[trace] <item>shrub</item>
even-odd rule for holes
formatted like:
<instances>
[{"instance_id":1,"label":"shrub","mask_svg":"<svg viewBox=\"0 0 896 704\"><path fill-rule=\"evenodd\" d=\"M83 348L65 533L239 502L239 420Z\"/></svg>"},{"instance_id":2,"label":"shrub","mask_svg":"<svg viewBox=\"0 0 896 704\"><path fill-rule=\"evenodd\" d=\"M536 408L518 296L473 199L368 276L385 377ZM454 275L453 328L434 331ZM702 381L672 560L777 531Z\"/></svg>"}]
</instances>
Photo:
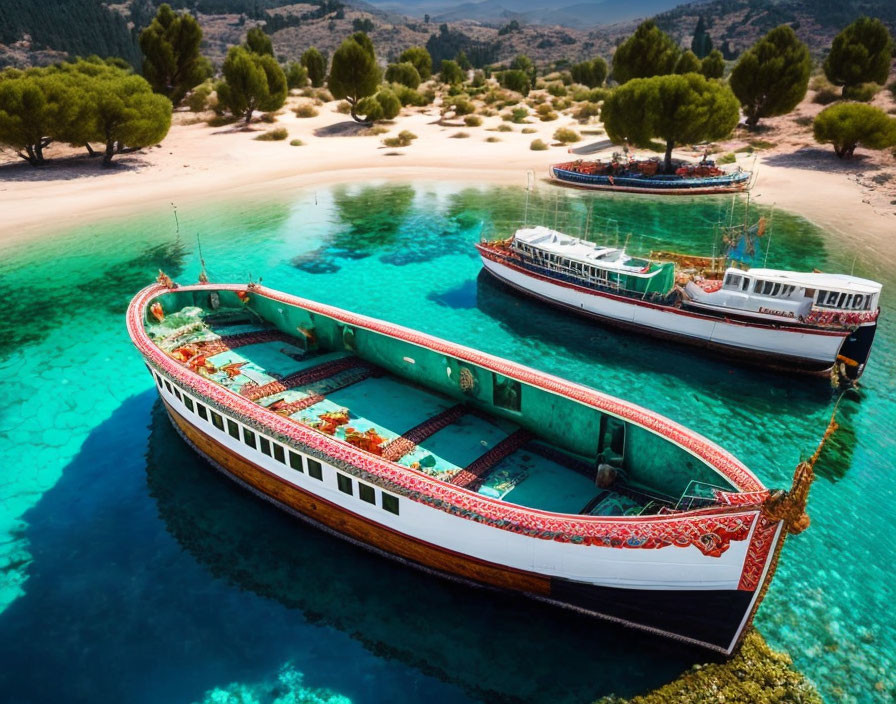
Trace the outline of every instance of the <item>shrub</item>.
<instances>
[{"instance_id":1,"label":"shrub","mask_svg":"<svg viewBox=\"0 0 896 704\"><path fill-rule=\"evenodd\" d=\"M211 82L205 82L194 88L187 98L186 102L191 112L201 112L207 109L209 98L213 88Z\"/></svg>"},{"instance_id":2,"label":"shrub","mask_svg":"<svg viewBox=\"0 0 896 704\"><path fill-rule=\"evenodd\" d=\"M502 140L501 139L495 136L490 136L485 139L486 142L491 143L499 142Z\"/></svg>"},{"instance_id":3,"label":"shrub","mask_svg":"<svg viewBox=\"0 0 896 704\"><path fill-rule=\"evenodd\" d=\"M513 69L501 72L498 76L499 84L503 87L526 96L531 89L530 77L525 71L517 69Z\"/></svg>"},{"instance_id":4,"label":"shrub","mask_svg":"<svg viewBox=\"0 0 896 704\"><path fill-rule=\"evenodd\" d=\"M535 151L543 151L549 148L547 144L543 140L539 139L536 139L531 142L530 146L530 150Z\"/></svg>"},{"instance_id":5,"label":"shrub","mask_svg":"<svg viewBox=\"0 0 896 704\"><path fill-rule=\"evenodd\" d=\"M464 122L466 126L471 127L477 127L482 125L482 118L476 115L466 115L464 118Z\"/></svg>"},{"instance_id":6,"label":"shrub","mask_svg":"<svg viewBox=\"0 0 896 704\"><path fill-rule=\"evenodd\" d=\"M376 136L387 133L390 129L382 125L374 125L358 133L363 136Z\"/></svg>"},{"instance_id":7,"label":"shrub","mask_svg":"<svg viewBox=\"0 0 896 704\"><path fill-rule=\"evenodd\" d=\"M303 146L304 142L300 139L294 139L290 141L290 145L293 146Z\"/></svg>"},{"instance_id":8,"label":"shrub","mask_svg":"<svg viewBox=\"0 0 896 704\"><path fill-rule=\"evenodd\" d=\"M315 97L324 102L331 102L335 99L332 94L328 89L324 88L318 88L315 93Z\"/></svg>"},{"instance_id":9,"label":"shrub","mask_svg":"<svg viewBox=\"0 0 896 704\"><path fill-rule=\"evenodd\" d=\"M529 113L528 109L523 107L520 107L512 109L508 117L508 121L510 121L516 124L520 124L526 122L526 118L528 117Z\"/></svg>"},{"instance_id":10,"label":"shrub","mask_svg":"<svg viewBox=\"0 0 896 704\"><path fill-rule=\"evenodd\" d=\"M470 136L468 133L461 131L451 134L449 138L458 139L462 139L467 138Z\"/></svg>"},{"instance_id":11,"label":"shrub","mask_svg":"<svg viewBox=\"0 0 896 704\"><path fill-rule=\"evenodd\" d=\"M464 95L454 98L447 102L447 107L450 107L454 112L456 116L460 116L469 115L475 112L475 105Z\"/></svg>"},{"instance_id":12,"label":"shrub","mask_svg":"<svg viewBox=\"0 0 896 704\"><path fill-rule=\"evenodd\" d=\"M238 118L231 115L215 115L205 122L209 127L220 127L234 123Z\"/></svg>"},{"instance_id":13,"label":"shrub","mask_svg":"<svg viewBox=\"0 0 896 704\"><path fill-rule=\"evenodd\" d=\"M546 103L539 106L536 112L539 118L542 122L546 122L555 120L558 118L558 114L552 110L551 104Z\"/></svg>"},{"instance_id":14,"label":"shrub","mask_svg":"<svg viewBox=\"0 0 896 704\"><path fill-rule=\"evenodd\" d=\"M569 128L559 128L554 132L553 137L555 140L564 144L577 142L581 140L581 136L576 131Z\"/></svg>"},{"instance_id":15,"label":"shrub","mask_svg":"<svg viewBox=\"0 0 896 704\"><path fill-rule=\"evenodd\" d=\"M417 139L416 135L407 130L403 130L395 137L386 138L382 140L383 144L388 147L406 147L410 145L413 140Z\"/></svg>"},{"instance_id":16,"label":"shrub","mask_svg":"<svg viewBox=\"0 0 896 704\"><path fill-rule=\"evenodd\" d=\"M304 87L308 81L308 69L300 63L296 62L290 62L285 69L285 73L287 81L287 85L289 89L296 89Z\"/></svg>"},{"instance_id":17,"label":"shrub","mask_svg":"<svg viewBox=\"0 0 896 704\"><path fill-rule=\"evenodd\" d=\"M501 123L503 124L501 124L497 126L496 131L501 132L511 132L514 130L513 129L510 125Z\"/></svg>"},{"instance_id":18,"label":"shrub","mask_svg":"<svg viewBox=\"0 0 896 704\"><path fill-rule=\"evenodd\" d=\"M294 111L295 115L300 118L311 118L316 116L320 113L313 105L308 103L304 103L296 107Z\"/></svg>"},{"instance_id":19,"label":"shrub","mask_svg":"<svg viewBox=\"0 0 896 704\"><path fill-rule=\"evenodd\" d=\"M421 76L412 62L403 62L395 64L389 64L385 73L385 79L390 82L402 84L412 89L416 89L421 84Z\"/></svg>"},{"instance_id":20,"label":"shrub","mask_svg":"<svg viewBox=\"0 0 896 704\"><path fill-rule=\"evenodd\" d=\"M268 113L264 113L259 117L259 121L268 124L273 124L276 122L277 114L269 112Z\"/></svg>"},{"instance_id":21,"label":"shrub","mask_svg":"<svg viewBox=\"0 0 896 704\"><path fill-rule=\"evenodd\" d=\"M254 139L258 141L281 141L287 139L288 135L287 129L283 128L277 128L258 135Z\"/></svg>"},{"instance_id":22,"label":"shrub","mask_svg":"<svg viewBox=\"0 0 896 704\"><path fill-rule=\"evenodd\" d=\"M346 101L340 101L336 107L336 112L340 114L351 114L351 108L350 104Z\"/></svg>"},{"instance_id":23,"label":"shrub","mask_svg":"<svg viewBox=\"0 0 896 704\"><path fill-rule=\"evenodd\" d=\"M729 152L719 157L715 160L717 164L721 165L735 163L736 161L736 156L733 152Z\"/></svg>"},{"instance_id":24,"label":"shrub","mask_svg":"<svg viewBox=\"0 0 896 704\"><path fill-rule=\"evenodd\" d=\"M567 90L563 83L558 82L548 84L546 89L549 94L554 97L562 97L567 95Z\"/></svg>"},{"instance_id":25,"label":"shrub","mask_svg":"<svg viewBox=\"0 0 896 704\"><path fill-rule=\"evenodd\" d=\"M890 117L881 109L861 103L842 103L825 108L816 118L813 127L814 137L818 143L832 143L838 158L851 158L856 147L860 145L870 149L883 149L896 144L896 119Z\"/></svg>"},{"instance_id":26,"label":"shrub","mask_svg":"<svg viewBox=\"0 0 896 704\"><path fill-rule=\"evenodd\" d=\"M574 113L574 117L579 123L586 124L600 115L600 107L596 103L586 102L579 107Z\"/></svg>"},{"instance_id":27,"label":"shrub","mask_svg":"<svg viewBox=\"0 0 896 704\"><path fill-rule=\"evenodd\" d=\"M403 106L412 106L421 107L427 104L427 100L423 94L402 84L394 83L389 87L397 97Z\"/></svg>"},{"instance_id":28,"label":"shrub","mask_svg":"<svg viewBox=\"0 0 896 704\"><path fill-rule=\"evenodd\" d=\"M844 99L862 102L870 102L881 88L881 85L873 82L868 82L852 86L844 86L842 92Z\"/></svg>"},{"instance_id":29,"label":"shrub","mask_svg":"<svg viewBox=\"0 0 896 704\"><path fill-rule=\"evenodd\" d=\"M533 128L523 128L521 131L522 134L532 134L537 133L537 130Z\"/></svg>"}]
</instances>

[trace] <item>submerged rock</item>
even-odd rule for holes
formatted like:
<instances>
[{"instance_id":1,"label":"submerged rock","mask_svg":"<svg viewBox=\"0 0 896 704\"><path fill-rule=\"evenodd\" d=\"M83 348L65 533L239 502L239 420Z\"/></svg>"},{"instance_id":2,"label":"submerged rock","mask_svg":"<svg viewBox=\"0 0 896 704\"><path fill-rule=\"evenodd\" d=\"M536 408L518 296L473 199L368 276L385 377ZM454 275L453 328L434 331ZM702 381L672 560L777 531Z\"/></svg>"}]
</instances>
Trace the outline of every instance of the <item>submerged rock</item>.
<instances>
[{"instance_id":1,"label":"submerged rock","mask_svg":"<svg viewBox=\"0 0 896 704\"><path fill-rule=\"evenodd\" d=\"M628 699L612 696L600 698L595 704L665 704L669 702L680 704L719 702L762 704L821 704L822 700L813 683L793 667L791 658L786 654L772 650L757 631L750 629L745 636L740 650L726 663L697 664L673 681L651 692Z\"/></svg>"}]
</instances>

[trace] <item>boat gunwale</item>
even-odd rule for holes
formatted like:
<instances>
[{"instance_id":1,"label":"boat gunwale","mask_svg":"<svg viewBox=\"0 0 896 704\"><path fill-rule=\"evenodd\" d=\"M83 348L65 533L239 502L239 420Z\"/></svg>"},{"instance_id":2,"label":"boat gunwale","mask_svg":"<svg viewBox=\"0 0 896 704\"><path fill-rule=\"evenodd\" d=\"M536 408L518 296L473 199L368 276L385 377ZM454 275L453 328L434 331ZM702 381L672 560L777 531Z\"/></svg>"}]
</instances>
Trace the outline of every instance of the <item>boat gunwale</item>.
<instances>
[{"instance_id":1,"label":"boat gunwale","mask_svg":"<svg viewBox=\"0 0 896 704\"><path fill-rule=\"evenodd\" d=\"M232 402L224 404L277 434L320 452L326 458L345 462L412 493L417 492L437 501L447 495L462 499L454 505L469 508L471 500L491 509L497 509L501 520L516 520L527 517L537 520L546 517L561 519L569 530L574 522L589 528L600 526L686 522L696 519L740 515L754 519L768 490L748 468L730 453L706 438L666 418L634 404L534 369L397 325L256 285L232 284L195 284L171 289L154 283L138 293L128 306L127 325L132 341L146 358L171 375L189 384L198 395L213 398L222 395ZM634 423L687 451L727 478L737 489L727 494L751 500L664 515L630 516L591 516L554 512L514 504L436 479L420 471L394 463L362 450L348 443L282 417L260 405L182 366L166 354L147 334L144 323L147 309L153 300L166 293L216 290L243 291L292 305L425 348L452 356ZM395 479L390 474L422 481L431 491L426 492ZM670 436L676 431L708 454L702 455ZM640 415L668 426L661 429L651 428ZM383 472L370 471L370 466L387 471ZM618 405L615 411L607 406L612 403ZM493 510L482 515L495 514Z\"/></svg>"}]
</instances>

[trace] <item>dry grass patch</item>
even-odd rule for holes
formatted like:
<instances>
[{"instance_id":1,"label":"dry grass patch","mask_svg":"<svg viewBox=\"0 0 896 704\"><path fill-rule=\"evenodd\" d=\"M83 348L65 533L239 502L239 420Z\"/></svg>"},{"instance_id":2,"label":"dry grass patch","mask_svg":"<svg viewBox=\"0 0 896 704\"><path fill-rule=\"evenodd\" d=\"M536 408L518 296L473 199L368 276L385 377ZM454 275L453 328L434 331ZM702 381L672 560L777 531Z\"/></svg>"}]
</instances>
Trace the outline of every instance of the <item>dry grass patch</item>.
<instances>
[{"instance_id":1,"label":"dry grass patch","mask_svg":"<svg viewBox=\"0 0 896 704\"><path fill-rule=\"evenodd\" d=\"M530 146L530 150L535 151L541 151L548 150L548 146L542 139L536 139L531 142Z\"/></svg>"},{"instance_id":2,"label":"dry grass patch","mask_svg":"<svg viewBox=\"0 0 896 704\"><path fill-rule=\"evenodd\" d=\"M288 135L287 129L283 128L277 128L260 134L253 138L257 141L281 141L287 139Z\"/></svg>"},{"instance_id":3,"label":"dry grass patch","mask_svg":"<svg viewBox=\"0 0 896 704\"><path fill-rule=\"evenodd\" d=\"M311 103L306 103L296 107L294 111L297 118L311 118L319 115L319 111Z\"/></svg>"},{"instance_id":4,"label":"dry grass patch","mask_svg":"<svg viewBox=\"0 0 896 704\"><path fill-rule=\"evenodd\" d=\"M413 140L417 139L417 135L414 134L407 130L402 130L397 136L386 138L382 140L383 144L388 147L406 147L410 145Z\"/></svg>"}]
</instances>

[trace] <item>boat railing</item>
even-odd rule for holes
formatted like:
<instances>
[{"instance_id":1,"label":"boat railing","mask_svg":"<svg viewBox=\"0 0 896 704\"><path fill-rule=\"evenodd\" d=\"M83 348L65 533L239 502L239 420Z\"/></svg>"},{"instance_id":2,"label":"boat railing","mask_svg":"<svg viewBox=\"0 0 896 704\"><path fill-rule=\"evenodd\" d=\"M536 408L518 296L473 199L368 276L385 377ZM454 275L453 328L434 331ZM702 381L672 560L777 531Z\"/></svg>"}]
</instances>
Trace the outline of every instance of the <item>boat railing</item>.
<instances>
[{"instance_id":1,"label":"boat railing","mask_svg":"<svg viewBox=\"0 0 896 704\"><path fill-rule=\"evenodd\" d=\"M696 480L690 480L675 507L678 511L687 511L707 507L718 503L718 492L729 492L731 488L727 488Z\"/></svg>"}]
</instances>

